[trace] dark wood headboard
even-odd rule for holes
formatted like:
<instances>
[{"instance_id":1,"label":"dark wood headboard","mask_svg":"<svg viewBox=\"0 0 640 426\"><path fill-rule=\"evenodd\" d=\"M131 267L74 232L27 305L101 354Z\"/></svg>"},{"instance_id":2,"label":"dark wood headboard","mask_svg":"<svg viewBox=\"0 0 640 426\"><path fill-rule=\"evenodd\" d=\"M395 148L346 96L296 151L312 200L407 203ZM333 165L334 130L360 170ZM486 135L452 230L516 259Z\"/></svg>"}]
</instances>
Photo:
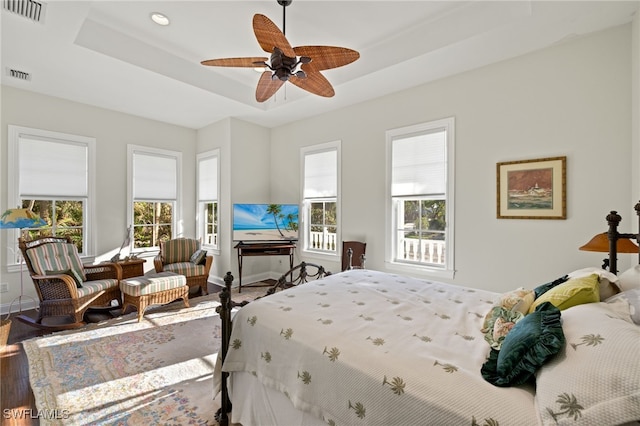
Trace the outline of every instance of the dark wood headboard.
<instances>
[{"instance_id":1,"label":"dark wood headboard","mask_svg":"<svg viewBox=\"0 0 640 426\"><path fill-rule=\"evenodd\" d=\"M619 233L617 229L622 219L620 215L616 211L612 211L607 215L606 219L609 226L608 234L609 244L609 271L617 275L617 243L618 239L625 238L633 240L640 246L640 202L638 202L634 208L638 217L639 231L637 234L629 233ZM638 261L640 264L640 247Z\"/></svg>"}]
</instances>

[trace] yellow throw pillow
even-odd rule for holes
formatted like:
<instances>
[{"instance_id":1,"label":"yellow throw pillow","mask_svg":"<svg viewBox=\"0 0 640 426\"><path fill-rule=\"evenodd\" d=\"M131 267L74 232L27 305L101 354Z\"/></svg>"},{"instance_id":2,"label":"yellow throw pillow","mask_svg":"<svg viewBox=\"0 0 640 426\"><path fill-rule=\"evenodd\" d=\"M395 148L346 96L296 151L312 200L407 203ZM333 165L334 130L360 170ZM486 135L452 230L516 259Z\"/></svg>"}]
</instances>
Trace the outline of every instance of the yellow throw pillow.
<instances>
[{"instance_id":1,"label":"yellow throw pillow","mask_svg":"<svg viewBox=\"0 0 640 426\"><path fill-rule=\"evenodd\" d=\"M599 277L596 273L591 275L578 278L571 279L559 285L544 293L532 303L529 309L529 313L534 312L537 306L548 301L561 310L574 306L586 303L600 302L599 287Z\"/></svg>"}]
</instances>

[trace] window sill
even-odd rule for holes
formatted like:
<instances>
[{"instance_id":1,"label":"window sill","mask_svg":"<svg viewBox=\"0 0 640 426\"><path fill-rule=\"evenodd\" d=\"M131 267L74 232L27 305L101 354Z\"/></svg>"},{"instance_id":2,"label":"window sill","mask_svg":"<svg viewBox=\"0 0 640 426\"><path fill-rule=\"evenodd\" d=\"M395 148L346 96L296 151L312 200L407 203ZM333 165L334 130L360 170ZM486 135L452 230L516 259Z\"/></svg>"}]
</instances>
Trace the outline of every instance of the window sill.
<instances>
[{"instance_id":1,"label":"window sill","mask_svg":"<svg viewBox=\"0 0 640 426\"><path fill-rule=\"evenodd\" d=\"M316 259L320 261L334 262L339 260L338 253L328 253L306 250L302 250L302 255L306 258L312 259Z\"/></svg>"},{"instance_id":2,"label":"window sill","mask_svg":"<svg viewBox=\"0 0 640 426\"><path fill-rule=\"evenodd\" d=\"M443 279L454 279L455 274L455 270L440 269L432 268L425 266L405 264L390 262L385 262L385 266L388 271L407 274L413 276L428 278Z\"/></svg>"}]
</instances>

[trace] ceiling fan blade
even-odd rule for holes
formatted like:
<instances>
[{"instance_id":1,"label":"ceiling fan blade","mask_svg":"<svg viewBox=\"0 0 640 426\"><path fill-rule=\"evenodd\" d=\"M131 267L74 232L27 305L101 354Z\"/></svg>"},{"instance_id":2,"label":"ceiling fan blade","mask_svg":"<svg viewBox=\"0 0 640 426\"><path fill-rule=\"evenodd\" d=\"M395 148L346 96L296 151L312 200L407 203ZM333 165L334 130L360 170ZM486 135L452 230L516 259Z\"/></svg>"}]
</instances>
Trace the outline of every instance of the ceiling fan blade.
<instances>
[{"instance_id":1,"label":"ceiling fan blade","mask_svg":"<svg viewBox=\"0 0 640 426\"><path fill-rule=\"evenodd\" d=\"M259 102L263 102L267 100L276 93L279 88L284 84L284 81L279 79L272 80L272 73L269 71L264 71L261 76L256 89L256 100Z\"/></svg>"},{"instance_id":2,"label":"ceiling fan blade","mask_svg":"<svg viewBox=\"0 0 640 426\"><path fill-rule=\"evenodd\" d=\"M356 51L348 48L328 46L300 46L298 47L292 48L297 56L304 56L312 58L312 62L316 70L323 70L335 68L343 66L353 62L359 58L360 54Z\"/></svg>"},{"instance_id":3,"label":"ceiling fan blade","mask_svg":"<svg viewBox=\"0 0 640 426\"><path fill-rule=\"evenodd\" d=\"M264 51L271 53L273 53L275 47L279 48L285 56L294 58L296 55L294 50L291 46L283 32L267 17L260 14L255 14L253 20L253 24L254 32L259 44Z\"/></svg>"},{"instance_id":4,"label":"ceiling fan blade","mask_svg":"<svg viewBox=\"0 0 640 426\"><path fill-rule=\"evenodd\" d=\"M302 69L306 72L306 77L302 78L292 76L289 80L291 83L313 94L325 97L334 97L335 92L330 82L316 69L311 64L303 64Z\"/></svg>"},{"instance_id":5,"label":"ceiling fan blade","mask_svg":"<svg viewBox=\"0 0 640 426\"><path fill-rule=\"evenodd\" d=\"M256 67L260 67L260 65L256 65L255 62L265 62L269 59L265 57L244 57L242 58L226 58L206 60L201 62L202 65L210 66L233 67L248 67L252 68Z\"/></svg>"}]
</instances>

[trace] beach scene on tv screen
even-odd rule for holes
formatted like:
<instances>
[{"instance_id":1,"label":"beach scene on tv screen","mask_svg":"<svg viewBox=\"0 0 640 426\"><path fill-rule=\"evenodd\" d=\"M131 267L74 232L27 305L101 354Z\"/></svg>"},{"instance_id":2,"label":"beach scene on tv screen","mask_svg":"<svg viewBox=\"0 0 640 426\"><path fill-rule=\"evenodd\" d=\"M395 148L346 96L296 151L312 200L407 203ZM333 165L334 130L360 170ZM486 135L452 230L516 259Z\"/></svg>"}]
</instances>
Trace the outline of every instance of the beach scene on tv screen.
<instances>
[{"instance_id":1,"label":"beach scene on tv screen","mask_svg":"<svg viewBox=\"0 0 640 426\"><path fill-rule=\"evenodd\" d=\"M298 205L288 204L234 204L233 213L233 239L236 241L271 241L294 240L298 240Z\"/></svg>"}]
</instances>

